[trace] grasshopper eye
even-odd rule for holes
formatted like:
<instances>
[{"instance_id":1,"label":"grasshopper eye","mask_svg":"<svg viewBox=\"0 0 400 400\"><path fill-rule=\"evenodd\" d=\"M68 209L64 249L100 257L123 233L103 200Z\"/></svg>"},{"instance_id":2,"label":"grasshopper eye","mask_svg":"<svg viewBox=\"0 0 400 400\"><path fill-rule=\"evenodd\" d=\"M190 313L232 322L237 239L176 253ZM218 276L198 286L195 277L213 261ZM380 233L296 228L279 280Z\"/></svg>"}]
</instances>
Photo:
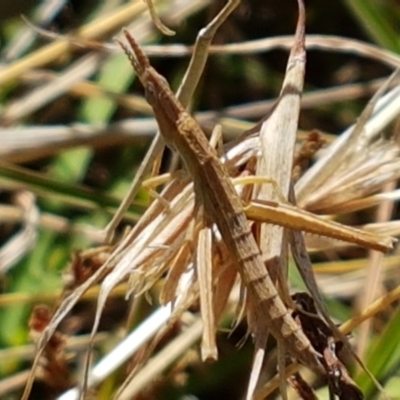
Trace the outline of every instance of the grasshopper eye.
<instances>
[{"instance_id":1,"label":"grasshopper eye","mask_svg":"<svg viewBox=\"0 0 400 400\"><path fill-rule=\"evenodd\" d=\"M147 82L145 88L145 96L148 103L152 106L157 104L158 100L158 95L155 87L152 82Z\"/></svg>"}]
</instances>

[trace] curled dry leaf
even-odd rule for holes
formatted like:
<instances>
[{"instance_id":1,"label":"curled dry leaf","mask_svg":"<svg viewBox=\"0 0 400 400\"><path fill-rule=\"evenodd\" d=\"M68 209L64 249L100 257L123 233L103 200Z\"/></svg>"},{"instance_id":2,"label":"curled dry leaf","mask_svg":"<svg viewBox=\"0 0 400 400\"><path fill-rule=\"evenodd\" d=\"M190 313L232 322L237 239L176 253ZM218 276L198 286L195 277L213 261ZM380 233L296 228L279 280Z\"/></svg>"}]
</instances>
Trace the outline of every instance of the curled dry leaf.
<instances>
[{"instance_id":1,"label":"curled dry leaf","mask_svg":"<svg viewBox=\"0 0 400 400\"><path fill-rule=\"evenodd\" d=\"M164 34L170 36L176 35L175 34L175 32L167 27L167 26L163 24L158 15L155 9L154 5L153 0L144 0L147 5L152 19L157 28Z\"/></svg>"}]
</instances>

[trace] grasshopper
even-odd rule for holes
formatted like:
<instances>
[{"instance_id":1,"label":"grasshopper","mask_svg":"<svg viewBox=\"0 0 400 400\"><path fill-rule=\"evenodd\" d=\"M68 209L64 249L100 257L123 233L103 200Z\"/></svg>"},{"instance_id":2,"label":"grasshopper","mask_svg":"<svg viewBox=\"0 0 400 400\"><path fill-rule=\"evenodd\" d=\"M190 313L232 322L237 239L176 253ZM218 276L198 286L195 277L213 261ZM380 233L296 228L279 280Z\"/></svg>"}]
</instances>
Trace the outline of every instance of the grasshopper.
<instances>
[{"instance_id":1,"label":"grasshopper","mask_svg":"<svg viewBox=\"0 0 400 400\"><path fill-rule=\"evenodd\" d=\"M168 83L151 65L148 58L135 40L128 32L124 31L128 46L120 42L141 82L144 86L146 99L153 109L161 133L167 145L179 153L189 174L193 178L196 201L196 209L202 208L204 219L209 224L215 223L247 290L250 301L254 305L252 319L258 327L263 326L265 334L269 330L277 341L283 344L290 355L314 370L321 371L322 367L317 353L297 323L293 319L281 298L265 266L259 247L254 238L241 201L231 181L230 176L197 122L185 109L175 96Z\"/></svg>"}]
</instances>

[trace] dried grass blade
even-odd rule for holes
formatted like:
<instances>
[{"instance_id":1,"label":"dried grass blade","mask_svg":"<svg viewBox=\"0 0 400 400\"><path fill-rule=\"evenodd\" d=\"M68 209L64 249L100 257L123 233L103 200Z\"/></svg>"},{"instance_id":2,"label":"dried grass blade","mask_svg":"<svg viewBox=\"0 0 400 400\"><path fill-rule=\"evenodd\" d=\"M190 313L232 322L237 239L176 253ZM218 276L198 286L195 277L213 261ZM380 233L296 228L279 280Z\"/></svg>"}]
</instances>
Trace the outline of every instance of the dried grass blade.
<instances>
[{"instance_id":1,"label":"dried grass blade","mask_svg":"<svg viewBox=\"0 0 400 400\"><path fill-rule=\"evenodd\" d=\"M360 293L358 300L358 308L362 310L369 306L378 296L384 287L383 280L383 274L384 258L382 254L375 252L370 252L367 273L365 280L365 286L366 290L362 293ZM379 222L383 222L391 220L394 206L393 202L386 201L386 202L381 203L377 211L377 216L376 218ZM360 331L358 347L358 353L361 355L365 354L368 338L370 335L371 325L371 321L369 321L361 327ZM396 187L396 182L393 181L386 184L384 188L384 192L392 192Z\"/></svg>"},{"instance_id":2,"label":"dried grass blade","mask_svg":"<svg viewBox=\"0 0 400 400\"><path fill-rule=\"evenodd\" d=\"M394 289L386 294L375 301L365 309L363 311L361 314L354 317L348 321L341 325L340 330L344 333L350 333L365 321L379 313L379 312L388 310L391 304L396 301L400 299L400 285Z\"/></svg>"},{"instance_id":3,"label":"dried grass blade","mask_svg":"<svg viewBox=\"0 0 400 400\"><path fill-rule=\"evenodd\" d=\"M262 156L257 166L257 175L267 177L275 182L283 196L287 199L291 177L300 106L300 102L304 81L306 56L304 44L305 38L305 13L304 4L300 1L298 2L299 12L294 44L289 55L285 77L280 95L272 113L261 126L260 137ZM260 236L260 247L266 259L280 257L281 253L283 237L283 230L280 226L262 225ZM278 200L277 192L269 185L263 185L256 197L261 200Z\"/></svg>"},{"instance_id":4,"label":"dried grass blade","mask_svg":"<svg viewBox=\"0 0 400 400\"><path fill-rule=\"evenodd\" d=\"M200 294L201 313L203 322L203 331L201 348L202 360L216 360L218 357L218 352L216 344L216 325L215 316L213 308L213 282L212 259L212 234L211 229L206 227L200 230L198 237L198 241L196 263Z\"/></svg>"},{"instance_id":5,"label":"dried grass blade","mask_svg":"<svg viewBox=\"0 0 400 400\"><path fill-rule=\"evenodd\" d=\"M250 400L254 399L254 395L260 375L265 355L265 349L258 345L255 350L253 358L252 366L246 396L246 400ZM265 343L267 336L266 334Z\"/></svg>"},{"instance_id":6,"label":"dried grass blade","mask_svg":"<svg viewBox=\"0 0 400 400\"><path fill-rule=\"evenodd\" d=\"M145 175L151 170L152 166L156 159L162 152L164 149L164 143L159 133L157 133L148 150L128 190L128 192L121 203L118 209L104 230L105 242L107 243L112 241L115 230L121 221L126 212L136 196L140 188Z\"/></svg>"},{"instance_id":7,"label":"dried grass blade","mask_svg":"<svg viewBox=\"0 0 400 400\"><path fill-rule=\"evenodd\" d=\"M185 241L183 245L179 250L174 259L170 264L163 288L160 295L160 300L161 304L166 304L172 301L177 295L176 291L178 286L180 277L184 273L187 268L191 254L189 242Z\"/></svg>"},{"instance_id":8,"label":"dried grass blade","mask_svg":"<svg viewBox=\"0 0 400 400\"><path fill-rule=\"evenodd\" d=\"M361 57L371 58L394 69L400 67L400 56L396 53L362 41L333 35L327 35L309 34L306 38L306 46L307 50L315 49L320 50L340 52L347 53L351 53ZM278 48L291 49L293 42L293 36L278 36L259 39L238 43L234 43L223 45L215 45L211 47L210 52L214 54L253 54L271 51ZM171 51L171 53L182 55L189 53L189 49L184 49L180 46L175 52Z\"/></svg>"}]
</instances>

